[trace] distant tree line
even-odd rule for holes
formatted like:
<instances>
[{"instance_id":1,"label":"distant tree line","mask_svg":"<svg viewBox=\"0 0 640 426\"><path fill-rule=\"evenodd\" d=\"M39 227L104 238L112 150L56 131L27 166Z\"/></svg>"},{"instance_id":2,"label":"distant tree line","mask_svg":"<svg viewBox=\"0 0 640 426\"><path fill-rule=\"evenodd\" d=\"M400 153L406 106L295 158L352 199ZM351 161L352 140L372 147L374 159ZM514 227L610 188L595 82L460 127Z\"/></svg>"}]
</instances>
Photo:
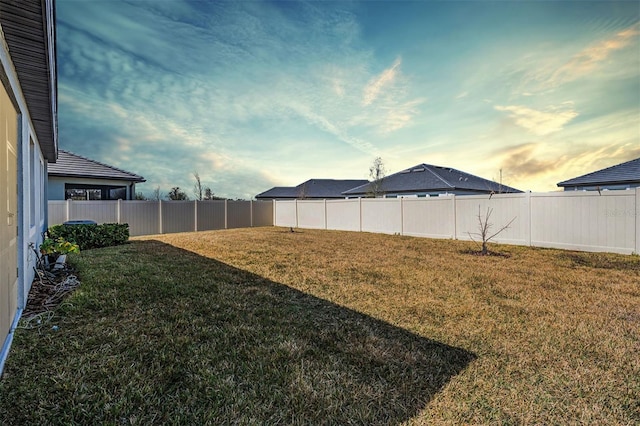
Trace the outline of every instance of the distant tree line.
<instances>
[{"instance_id":1,"label":"distant tree line","mask_svg":"<svg viewBox=\"0 0 640 426\"><path fill-rule=\"evenodd\" d=\"M191 199L188 194L178 186L172 187L171 189L166 195L161 192L159 184L153 191L151 197L146 197L142 192L137 192L135 196L135 200L146 200L159 201L164 199L174 201L187 201ZM195 181L193 191L195 200L199 201L216 200L224 200L227 198L216 196L209 186L204 186L197 171L193 173Z\"/></svg>"}]
</instances>

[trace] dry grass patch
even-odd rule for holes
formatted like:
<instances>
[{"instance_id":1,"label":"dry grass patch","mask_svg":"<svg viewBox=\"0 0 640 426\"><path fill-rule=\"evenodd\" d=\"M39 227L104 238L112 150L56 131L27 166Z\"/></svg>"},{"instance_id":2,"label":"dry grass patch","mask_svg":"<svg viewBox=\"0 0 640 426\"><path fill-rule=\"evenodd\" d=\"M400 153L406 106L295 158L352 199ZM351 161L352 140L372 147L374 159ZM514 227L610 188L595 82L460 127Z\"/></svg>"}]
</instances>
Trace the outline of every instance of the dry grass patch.
<instances>
[{"instance_id":1,"label":"dry grass patch","mask_svg":"<svg viewBox=\"0 0 640 426\"><path fill-rule=\"evenodd\" d=\"M282 227L157 236L153 238L216 260L365 314L424 337L469 351L479 357L463 373L455 377L410 423L540 423L638 424L640 420L640 259L636 256L582 253L511 246L493 246L508 256L477 257L464 252L475 247L471 243L362 233L302 230L292 233Z\"/></svg>"},{"instance_id":2,"label":"dry grass patch","mask_svg":"<svg viewBox=\"0 0 640 426\"><path fill-rule=\"evenodd\" d=\"M473 243L363 233L257 228L139 238L125 246L86 251L72 258L83 284L41 328L18 329L0 386L0 424L583 424L640 424L640 257L583 253L510 246L493 246L503 256L476 256L468 253Z\"/></svg>"}]
</instances>

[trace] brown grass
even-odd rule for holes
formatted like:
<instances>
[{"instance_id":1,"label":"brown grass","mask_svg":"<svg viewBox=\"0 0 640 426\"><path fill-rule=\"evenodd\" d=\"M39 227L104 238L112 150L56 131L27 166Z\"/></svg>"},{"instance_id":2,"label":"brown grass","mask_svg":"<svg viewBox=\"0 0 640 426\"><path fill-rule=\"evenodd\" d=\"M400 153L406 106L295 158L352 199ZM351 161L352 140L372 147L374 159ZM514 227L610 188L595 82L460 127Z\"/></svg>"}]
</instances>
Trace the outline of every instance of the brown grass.
<instances>
[{"instance_id":1,"label":"brown grass","mask_svg":"<svg viewBox=\"0 0 640 426\"><path fill-rule=\"evenodd\" d=\"M510 246L492 247L508 256L470 256L471 243L363 233L303 230L291 233L281 228L258 228L147 237L205 256L381 320L429 339L466 350L478 356L467 369L452 379L408 424L456 423L595 424L640 424L640 257L583 253Z\"/></svg>"}]
</instances>

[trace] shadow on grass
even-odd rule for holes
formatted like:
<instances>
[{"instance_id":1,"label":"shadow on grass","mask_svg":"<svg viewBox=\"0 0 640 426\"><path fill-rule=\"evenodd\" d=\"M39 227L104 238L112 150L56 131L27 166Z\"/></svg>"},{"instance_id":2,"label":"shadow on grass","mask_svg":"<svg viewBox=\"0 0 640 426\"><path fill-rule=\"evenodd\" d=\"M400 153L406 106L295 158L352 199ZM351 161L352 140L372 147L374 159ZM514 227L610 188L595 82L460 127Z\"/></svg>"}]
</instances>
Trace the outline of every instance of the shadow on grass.
<instances>
[{"instance_id":1,"label":"shadow on grass","mask_svg":"<svg viewBox=\"0 0 640 426\"><path fill-rule=\"evenodd\" d=\"M83 285L59 314L59 332L52 332L49 325L41 330L19 330L0 388L0 417L2 424L110 422L132 424L168 423L183 424L399 424L417 415L443 386L464 369L476 356L464 350L433 341L360 313L197 254L155 241L138 241L123 247L86 251L75 260Z\"/></svg>"}]
</instances>

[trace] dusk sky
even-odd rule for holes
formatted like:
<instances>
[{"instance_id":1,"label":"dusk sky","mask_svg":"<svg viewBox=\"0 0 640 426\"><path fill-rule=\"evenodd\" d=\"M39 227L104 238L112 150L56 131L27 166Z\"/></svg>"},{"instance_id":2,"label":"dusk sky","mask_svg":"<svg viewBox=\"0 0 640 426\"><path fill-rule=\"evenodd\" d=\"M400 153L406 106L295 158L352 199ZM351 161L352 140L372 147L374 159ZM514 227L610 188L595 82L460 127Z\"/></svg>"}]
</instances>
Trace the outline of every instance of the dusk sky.
<instances>
[{"instance_id":1,"label":"dusk sky","mask_svg":"<svg viewBox=\"0 0 640 426\"><path fill-rule=\"evenodd\" d=\"M148 182L137 187L148 196L158 184L164 193L179 185L193 199L194 170L217 196L249 199L273 186L294 186L310 178L365 179L376 156L381 156L389 174L420 163L452 167L496 181L502 168L504 183L522 190L557 191L556 183L585 173L640 157L640 8L637 2L549 1L505 2L384 2L318 2L57 0L57 32L60 148L145 176Z\"/></svg>"}]
</instances>

